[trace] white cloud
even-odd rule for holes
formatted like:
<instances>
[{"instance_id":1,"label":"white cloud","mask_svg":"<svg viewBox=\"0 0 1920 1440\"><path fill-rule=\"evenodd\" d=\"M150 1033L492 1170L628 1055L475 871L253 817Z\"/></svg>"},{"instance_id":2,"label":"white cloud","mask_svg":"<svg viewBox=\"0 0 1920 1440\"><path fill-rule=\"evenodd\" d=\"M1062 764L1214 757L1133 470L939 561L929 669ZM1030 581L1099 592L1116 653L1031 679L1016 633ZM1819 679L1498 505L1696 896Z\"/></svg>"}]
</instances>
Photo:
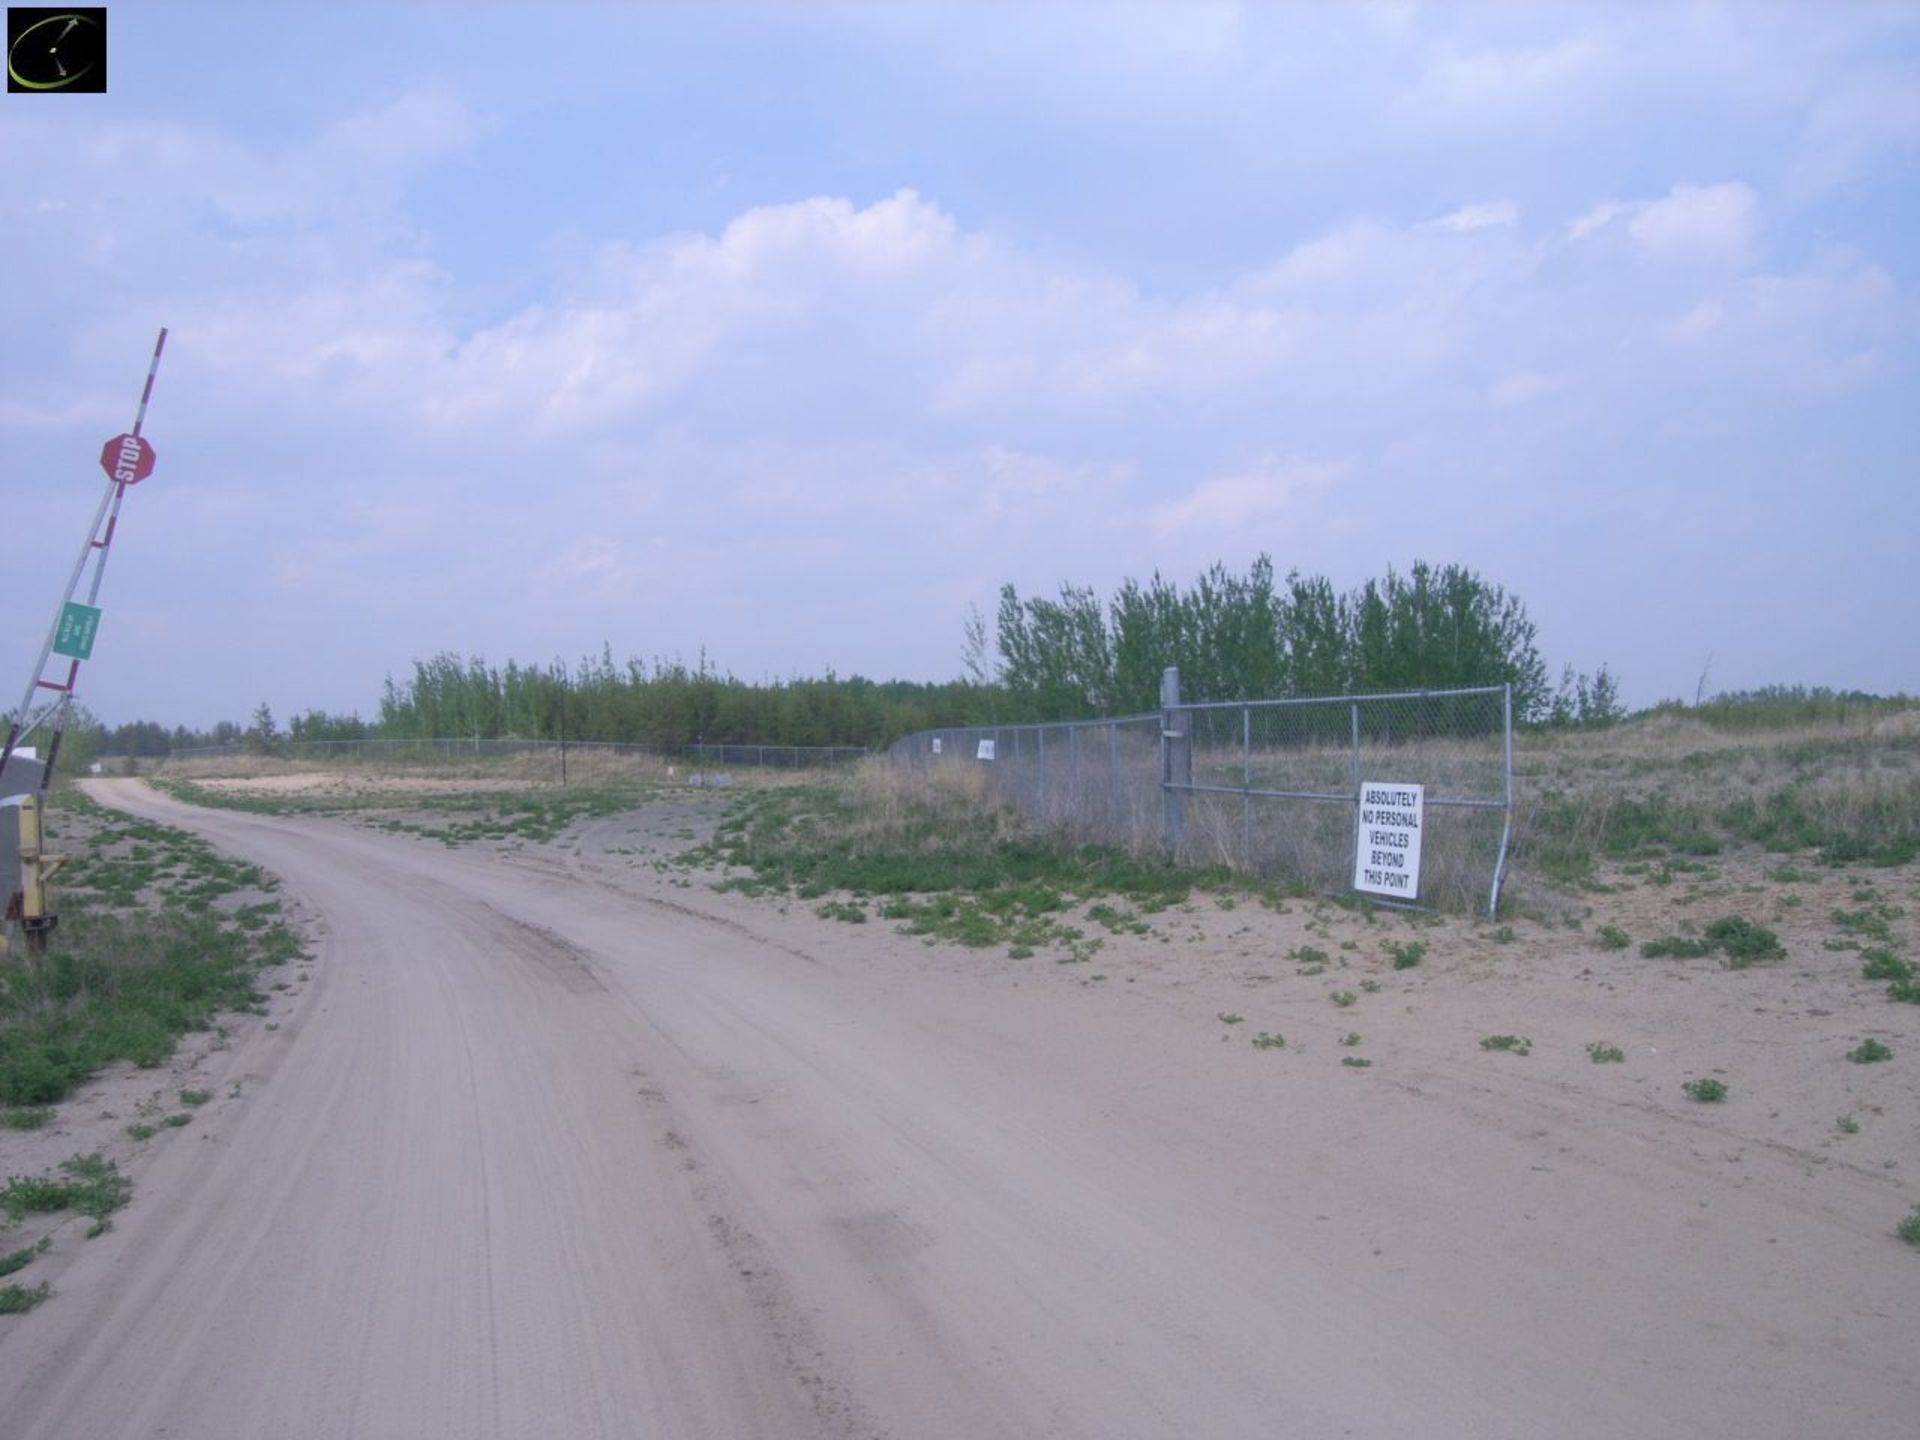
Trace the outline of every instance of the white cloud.
<instances>
[{"instance_id":1,"label":"white cloud","mask_svg":"<svg viewBox=\"0 0 1920 1440\"><path fill-rule=\"evenodd\" d=\"M1581 34L1552 43L1534 46L1470 48L1442 45L1433 48L1417 81L1400 105L1411 116L1464 120L1480 123L1512 120L1517 114L1565 103L1569 91L1587 81L1612 56L1609 43L1596 34Z\"/></svg>"},{"instance_id":2,"label":"white cloud","mask_svg":"<svg viewBox=\"0 0 1920 1440\"><path fill-rule=\"evenodd\" d=\"M1150 519L1156 533L1163 536L1189 531L1209 532L1217 536L1231 535L1254 525L1292 514L1347 472L1347 463L1290 459L1268 461L1252 469L1207 480L1180 499L1153 507Z\"/></svg>"},{"instance_id":3,"label":"white cloud","mask_svg":"<svg viewBox=\"0 0 1920 1440\"><path fill-rule=\"evenodd\" d=\"M1568 237L1573 243L1588 240L1619 228L1639 253L1651 259L1741 264L1749 258L1758 226L1757 193L1745 182L1729 181L1706 185L1678 183L1664 197L1654 200L1629 201L1611 200L1596 205L1569 226Z\"/></svg>"},{"instance_id":4,"label":"white cloud","mask_svg":"<svg viewBox=\"0 0 1920 1440\"><path fill-rule=\"evenodd\" d=\"M1736 261L1745 260L1756 228L1757 206L1754 190L1740 181L1704 186L1677 184L1666 198L1642 205L1628 222L1629 234L1642 249L1655 256Z\"/></svg>"},{"instance_id":5,"label":"white cloud","mask_svg":"<svg viewBox=\"0 0 1920 1440\"><path fill-rule=\"evenodd\" d=\"M1667 334L1683 342L1707 339L1720 329L1726 317L1726 305L1723 300L1715 298L1701 301L1668 327Z\"/></svg>"},{"instance_id":6,"label":"white cloud","mask_svg":"<svg viewBox=\"0 0 1920 1440\"><path fill-rule=\"evenodd\" d=\"M1857 178L1878 160L1910 154L1920 149L1920 66L1880 66L1866 72L1845 75L1810 107L1794 161L1794 175L1802 187L1816 191Z\"/></svg>"},{"instance_id":7,"label":"white cloud","mask_svg":"<svg viewBox=\"0 0 1920 1440\"><path fill-rule=\"evenodd\" d=\"M1567 233L1569 241L1578 242L1602 231L1623 215L1631 213L1632 207L1622 202L1608 200L1595 206L1570 224Z\"/></svg>"},{"instance_id":8,"label":"white cloud","mask_svg":"<svg viewBox=\"0 0 1920 1440\"><path fill-rule=\"evenodd\" d=\"M568 603L608 603L629 597L636 578L636 568L623 543L607 536L587 536L568 544L533 567L530 577L535 598Z\"/></svg>"},{"instance_id":9,"label":"white cloud","mask_svg":"<svg viewBox=\"0 0 1920 1440\"><path fill-rule=\"evenodd\" d=\"M1432 221L1426 222L1424 227L1462 233L1494 227L1511 228L1518 224L1519 216L1518 208L1512 201L1496 201L1467 205Z\"/></svg>"}]
</instances>

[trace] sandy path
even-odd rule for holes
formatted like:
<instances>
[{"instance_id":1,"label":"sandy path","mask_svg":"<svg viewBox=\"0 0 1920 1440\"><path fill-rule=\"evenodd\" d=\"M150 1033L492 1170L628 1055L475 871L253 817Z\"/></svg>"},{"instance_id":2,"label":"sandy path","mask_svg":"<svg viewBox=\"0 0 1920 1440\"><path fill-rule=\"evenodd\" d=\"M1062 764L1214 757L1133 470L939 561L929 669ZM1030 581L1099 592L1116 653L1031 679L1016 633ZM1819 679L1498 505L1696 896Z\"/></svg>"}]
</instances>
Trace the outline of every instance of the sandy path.
<instances>
[{"instance_id":1,"label":"sandy path","mask_svg":"<svg viewBox=\"0 0 1920 1440\"><path fill-rule=\"evenodd\" d=\"M1920 1263L1885 1235L1885 1195L1866 1182L1809 1184L1801 1158L1754 1152L1731 1184L1697 1146L1664 1143L1637 1117L1440 1071L1393 1079L1327 1066L1262 1067L1242 1046L1209 1048L1145 993L1023 981L886 934L829 946L815 923L684 891L635 892L560 863L454 851L328 822L189 810L130 782L105 782L102 799L198 832L278 873L327 923L313 994L254 1062L260 1077L224 1121L155 1162L129 1210L59 1278L58 1294L0 1344L0 1414L17 1437L788 1437L1696 1436L1910 1436L1920 1400L1909 1349L1920 1315Z\"/></svg>"}]
</instances>

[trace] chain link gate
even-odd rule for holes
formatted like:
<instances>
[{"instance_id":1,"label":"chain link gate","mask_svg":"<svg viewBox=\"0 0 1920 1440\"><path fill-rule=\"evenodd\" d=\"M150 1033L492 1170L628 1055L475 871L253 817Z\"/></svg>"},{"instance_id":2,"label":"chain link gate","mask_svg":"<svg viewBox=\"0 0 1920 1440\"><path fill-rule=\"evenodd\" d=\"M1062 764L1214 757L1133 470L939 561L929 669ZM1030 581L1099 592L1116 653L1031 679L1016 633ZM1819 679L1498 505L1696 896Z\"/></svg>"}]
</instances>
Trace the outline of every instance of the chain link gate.
<instances>
[{"instance_id":1,"label":"chain link gate","mask_svg":"<svg viewBox=\"0 0 1920 1440\"><path fill-rule=\"evenodd\" d=\"M1497 910L1512 822L1512 721L1510 686L1186 704L1180 700L1177 670L1168 670L1158 713L1079 722L954 728L919 732L895 743L888 752L894 763L912 768L978 766L991 790L1023 814L1079 843L1109 844L1139 854L1158 852L1189 865L1217 864L1331 893L1353 891L1364 785L1416 786L1423 803L1417 886L1408 900L1419 907Z\"/></svg>"}]
</instances>

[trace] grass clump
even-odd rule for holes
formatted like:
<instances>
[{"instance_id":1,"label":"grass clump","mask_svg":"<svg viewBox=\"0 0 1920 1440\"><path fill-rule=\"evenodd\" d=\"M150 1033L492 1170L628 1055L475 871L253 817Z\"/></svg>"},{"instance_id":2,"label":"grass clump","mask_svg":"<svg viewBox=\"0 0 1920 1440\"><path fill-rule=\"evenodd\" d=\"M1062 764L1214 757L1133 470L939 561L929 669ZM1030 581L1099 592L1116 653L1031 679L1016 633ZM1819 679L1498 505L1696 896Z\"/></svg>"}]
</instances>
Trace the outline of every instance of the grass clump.
<instances>
[{"instance_id":1,"label":"grass clump","mask_svg":"<svg viewBox=\"0 0 1920 1440\"><path fill-rule=\"evenodd\" d=\"M113 1163L97 1154L73 1157L59 1165L59 1173L36 1177L12 1176L0 1190L0 1211L13 1223L32 1213L53 1213L70 1209L100 1221L125 1204L132 1188Z\"/></svg>"},{"instance_id":2,"label":"grass clump","mask_svg":"<svg viewBox=\"0 0 1920 1440\"><path fill-rule=\"evenodd\" d=\"M1373 1062L1365 1057L1352 1056L1342 1057L1342 1065L1349 1068L1370 1068Z\"/></svg>"},{"instance_id":3,"label":"grass clump","mask_svg":"<svg viewBox=\"0 0 1920 1440\"><path fill-rule=\"evenodd\" d=\"M1736 915L1724 917L1709 924L1705 932L1707 940L1725 954L1729 968L1741 969L1759 961L1783 958L1786 953L1774 931Z\"/></svg>"},{"instance_id":4,"label":"grass clump","mask_svg":"<svg viewBox=\"0 0 1920 1440\"><path fill-rule=\"evenodd\" d=\"M1743 969L1759 961L1782 958L1786 953L1775 932L1738 915L1724 917L1709 923L1702 938L1683 935L1670 935L1643 943L1639 951L1645 958L1699 958L1718 952L1723 953L1728 969Z\"/></svg>"},{"instance_id":5,"label":"grass clump","mask_svg":"<svg viewBox=\"0 0 1920 1440\"><path fill-rule=\"evenodd\" d=\"M1623 1063L1626 1058L1624 1050L1620 1047L1609 1042L1598 1041L1587 1043L1586 1050L1592 1063Z\"/></svg>"},{"instance_id":6,"label":"grass clump","mask_svg":"<svg viewBox=\"0 0 1920 1440\"><path fill-rule=\"evenodd\" d=\"M1341 1008L1348 1008L1357 1002L1357 995L1352 991L1343 990L1332 993L1329 997L1334 1005Z\"/></svg>"},{"instance_id":7,"label":"grass clump","mask_svg":"<svg viewBox=\"0 0 1920 1440\"><path fill-rule=\"evenodd\" d=\"M1893 982L1889 985L1887 993L1889 998L1898 1002L1920 1004L1920 981L1909 979L1901 979Z\"/></svg>"},{"instance_id":8,"label":"grass clump","mask_svg":"<svg viewBox=\"0 0 1920 1440\"><path fill-rule=\"evenodd\" d=\"M1864 979L1879 981L1911 980L1913 976L1912 967L1893 953L1890 948L1876 947L1862 952Z\"/></svg>"},{"instance_id":9,"label":"grass clump","mask_svg":"<svg viewBox=\"0 0 1920 1440\"><path fill-rule=\"evenodd\" d=\"M1835 909L1832 913L1832 921L1842 929L1889 944L1892 938L1890 921L1903 913L1898 906L1873 906L1855 910Z\"/></svg>"},{"instance_id":10,"label":"grass clump","mask_svg":"<svg viewBox=\"0 0 1920 1440\"><path fill-rule=\"evenodd\" d=\"M1609 924L1600 927L1596 933L1596 942L1601 949L1611 951L1623 950L1630 946L1631 938L1625 930L1618 926Z\"/></svg>"},{"instance_id":11,"label":"grass clump","mask_svg":"<svg viewBox=\"0 0 1920 1440\"><path fill-rule=\"evenodd\" d=\"M1486 1036L1480 1042L1480 1048L1487 1051L1507 1052L1523 1056L1531 1055L1531 1042L1529 1038L1508 1034Z\"/></svg>"},{"instance_id":12,"label":"grass clump","mask_svg":"<svg viewBox=\"0 0 1920 1440\"><path fill-rule=\"evenodd\" d=\"M1424 942L1411 941L1399 943L1390 942L1385 946L1395 970L1403 970L1418 966L1424 958L1428 947Z\"/></svg>"},{"instance_id":13,"label":"grass clump","mask_svg":"<svg viewBox=\"0 0 1920 1440\"><path fill-rule=\"evenodd\" d=\"M865 907L858 903L843 901L831 901L816 908L816 914L821 918L856 924L865 923L868 917Z\"/></svg>"},{"instance_id":14,"label":"grass clump","mask_svg":"<svg viewBox=\"0 0 1920 1440\"><path fill-rule=\"evenodd\" d=\"M1285 1047L1286 1041L1282 1035L1262 1031L1251 1037L1250 1043L1254 1049L1279 1049Z\"/></svg>"},{"instance_id":15,"label":"grass clump","mask_svg":"<svg viewBox=\"0 0 1920 1440\"><path fill-rule=\"evenodd\" d=\"M1847 1135L1857 1135L1861 1129L1860 1123L1854 1115L1848 1113L1838 1117L1836 1121L1836 1128L1839 1133Z\"/></svg>"},{"instance_id":16,"label":"grass clump","mask_svg":"<svg viewBox=\"0 0 1920 1440\"><path fill-rule=\"evenodd\" d=\"M1706 940L1676 935L1671 935L1643 943L1639 953L1646 958L1698 958L1711 954L1714 946Z\"/></svg>"},{"instance_id":17,"label":"grass clump","mask_svg":"<svg viewBox=\"0 0 1920 1440\"><path fill-rule=\"evenodd\" d=\"M1297 974L1308 977L1316 976L1325 972L1330 962L1329 953L1314 946L1299 946L1288 956L1295 961L1297 966Z\"/></svg>"},{"instance_id":18,"label":"grass clump","mask_svg":"<svg viewBox=\"0 0 1920 1440\"><path fill-rule=\"evenodd\" d=\"M49 1284L43 1282L34 1288L15 1285L0 1287L0 1315L27 1313L51 1295Z\"/></svg>"},{"instance_id":19,"label":"grass clump","mask_svg":"<svg viewBox=\"0 0 1920 1440\"><path fill-rule=\"evenodd\" d=\"M1123 933L1144 934L1149 933L1150 925L1131 910L1101 902L1091 906L1087 912L1088 919L1115 934Z\"/></svg>"},{"instance_id":20,"label":"grass clump","mask_svg":"<svg viewBox=\"0 0 1920 1440\"><path fill-rule=\"evenodd\" d=\"M1717 1103L1723 1101L1728 1093L1728 1086L1720 1080L1708 1078L1684 1082L1681 1088L1692 1100L1701 1103Z\"/></svg>"},{"instance_id":21,"label":"grass clump","mask_svg":"<svg viewBox=\"0 0 1920 1440\"><path fill-rule=\"evenodd\" d=\"M201 1106L209 1102L213 1097L211 1091L199 1089L182 1089L177 1093L181 1104L191 1107Z\"/></svg>"},{"instance_id":22,"label":"grass clump","mask_svg":"<svg viewBox=\"0 0 1920 1440\"><path fill-rule=\"evenodd\" d=\"M17 1272L47 1250L51 1243L51 1236L43 1236L36 1244L18 1249L4 1255L0 1255L0 1277L8 1276Z\"/></svg>"},{"instance_id":23,"label":"grass clump","mask_svg":"<svg viewBox=\"0 0 1920 1440\"><path fill-rule=\"evenodd\" d=\"M55 1113L51 1106L13 1106L0 1113L0 1128L25 1131L41 1129L53 1121Z\"/></svg>"},{"instance_id":24,"label":"grass clump","mask_svg":"<svg viewBox=\"0 0 1920 1440\"><path fill-rule=\"evenodd\" d=\"M1869 1038L1847 1054L1847 1059L1857 1064L1879 1063L1890 1060L1894 1053L1890 1047L1875 1039Z\"/></svg>"},{"instance_id":25,"label":"grass clump","mask_svg":"<svg viewBox=\"0 0 1920 1440\"><path fill-rule=\"evenodd\" d=\"M1920 1204L1916 1204L1911 1211L1896 1227L1896 1234L1907 1244L1920 1247Z\"/></svg>"}]
</instances>

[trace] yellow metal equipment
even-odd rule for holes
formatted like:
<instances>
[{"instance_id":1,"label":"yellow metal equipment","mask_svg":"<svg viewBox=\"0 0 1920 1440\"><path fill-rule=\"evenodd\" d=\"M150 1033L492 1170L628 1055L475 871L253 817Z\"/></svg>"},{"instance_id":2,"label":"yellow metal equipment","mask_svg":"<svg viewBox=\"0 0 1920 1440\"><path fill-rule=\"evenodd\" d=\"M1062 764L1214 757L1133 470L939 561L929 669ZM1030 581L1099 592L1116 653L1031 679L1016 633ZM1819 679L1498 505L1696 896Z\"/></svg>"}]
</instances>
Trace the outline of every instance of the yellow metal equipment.
<instances>
[{"instance_id":1,"label":"yellow metal equipment","mask_svg":"<svg viewBox=\"0 0 1920 1440\"><path fill-rule=\"evenodd\" d=\"M0 862L11 860L0 880L5 896L5 929L0 934L0 957L5 955L15 932L23 933L27 949L35 954L44 950L47 935L56 927L59 918L50 909L49 879L67 863L67 857L49 854L45 848L43 795L30 793L0 800Z\"/></svg>"}]
</instances>

